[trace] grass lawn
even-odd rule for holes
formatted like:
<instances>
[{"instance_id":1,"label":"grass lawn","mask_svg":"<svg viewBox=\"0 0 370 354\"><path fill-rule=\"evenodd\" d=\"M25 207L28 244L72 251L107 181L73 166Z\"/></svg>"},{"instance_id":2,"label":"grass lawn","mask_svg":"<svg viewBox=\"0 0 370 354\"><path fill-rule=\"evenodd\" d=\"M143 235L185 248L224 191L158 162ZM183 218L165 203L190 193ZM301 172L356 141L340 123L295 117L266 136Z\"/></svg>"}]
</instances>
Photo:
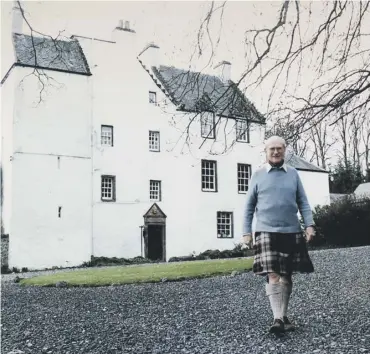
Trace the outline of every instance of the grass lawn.
<instances>
[{"instance_id":1,"label":"grass lawn","mask_svg":"<svg viewBox=\"0 0 370 354\"><path fill-rule=\"evenodd\" d=\"M208 277L216 275L229 274L234 271L244 272L248 271L252 268L253 258L235 258L233 259L223 259L200 261L192 261L176 263L167 263L146 265L124 266L118 266L103 268L92 268L73 271L69 271L53 274L35 277L21 280L20 285L54 286L58 282L65 281L70 286L104 286L114 284L123 284L153 282L160 282L164 277L168 281L172 281L195 278Z\"/></svg>"}]
</instances>

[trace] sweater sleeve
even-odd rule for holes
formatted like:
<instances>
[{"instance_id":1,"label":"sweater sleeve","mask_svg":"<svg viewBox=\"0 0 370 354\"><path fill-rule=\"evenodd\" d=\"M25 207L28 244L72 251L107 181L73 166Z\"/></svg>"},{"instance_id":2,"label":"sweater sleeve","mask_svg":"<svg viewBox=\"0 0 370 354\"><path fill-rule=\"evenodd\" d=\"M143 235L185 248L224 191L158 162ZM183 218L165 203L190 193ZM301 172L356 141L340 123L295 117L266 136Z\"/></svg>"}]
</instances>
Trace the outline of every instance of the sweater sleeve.
<instances>
[{"instance_id":1,"label":"sweater sleeve","mask_svg":"<svg viewBox=\"0 0 370 354\"><path fill-rule=\"evenodd\" d=\"M314 224L311 207L310 207L305 191L299 175L297 174L297 203L299 211L302 216L304 221L305 227L306 228L310 226L313 226Z\"/></svg>"},{"instance_id":2,"label":"sweater sleeve","mask_svg":"<svg viewBox=\"0 0 370 354\"><path fill-rule=\"evenodd\" d=\"M243 234L253 233L252 232L252 225L253 217L255 210L257 202L257 193L258 189L257 180L257 174L254 174L251 179L251 183L247 193L246 201L244 210L243 221Z\"/></svg>"}]
</instances>

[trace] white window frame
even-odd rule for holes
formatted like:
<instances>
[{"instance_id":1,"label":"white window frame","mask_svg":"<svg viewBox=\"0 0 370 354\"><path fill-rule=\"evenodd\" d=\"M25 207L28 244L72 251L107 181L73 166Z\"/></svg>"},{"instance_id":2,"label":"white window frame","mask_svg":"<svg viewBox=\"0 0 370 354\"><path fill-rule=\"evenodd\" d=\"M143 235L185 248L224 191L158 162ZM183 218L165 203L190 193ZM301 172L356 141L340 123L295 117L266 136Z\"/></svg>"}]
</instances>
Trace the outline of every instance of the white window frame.
<instances>
[{"instance_id":1,"label":"white window frame","mask_svg":"<svg viewBox=\"0 0 370 354\"><path fill-rule=\"evenodd\" d=\"M149 91L149 103L152 104L157 105L157 93L154 91ZM154 99L154 100L152 99L153 97Z\"/></svg>"},{"instance_id":2,"label":"white window frame","mask_svg":"<svg viewBox=\"0 0 370 354\"><path fill-rule=\"evenodd\" d=\"M159 152L160 150L160 132L158 131L149 131L149 151L155 152Z\"/></svg>"},{"instance_id":3,"label":"white window frame","mask_svg":"<svg viewBox=\"0 0 370 354\"><path fill-rule=\"evenodd\" d=\"M201 136L202 138L215 139L215 114L210 112L202 112L201 115L200 119L201 127Z\"/></svg>"},{"instance_id":4,"label":"white window frame","mask_svg":"<svg viewBox=\"0 0 370 354\"><path fill-rule=\"evenodd\" d=\"M116 200L116 177L111 175L102 175L101 178L101 200L107 202L112 202ZM110 194L109 196L105 194Z\"/></svg>"},{"instance_id":5,"label":"white window frame","mask_svg":"<svg viewBox=\"0 0 370 354\"><path fill-rule=\"evenodd\" d=\"M114 130L113 126L109 125L101 125L101 145L104 146L113 146ZM106 130L106 132L103 131ZM108 134L103 134L106 133Z\"/></svg>"},{"instance_id":6,"label":"white window frame","mask_svg":"<svg viewBox=\"0 0 370 354\"><path fill-rule=\"evenodd\" d=\"M149 187L149 197L150 201L157 201L157 202L161 201L162 197L162 185L160 180L150 180Z\"/></svg>"},{"instance_id":7,"label":"white window frame","mask_svg":"<svg viewBox=\"0 0 370 354\"><path fill-rule=\"evenodd\" d=\"M218 211L217 214L217 238L234 238L234 233L233 212L222 211ZM226 232L229 231L228 233Z\"/></svg>"},{"instance_id":8,"label":"white window frame","mask_svg":"<svg viewBox=\"0 0 370 354\"><path fill-rule=\"evenodd\" d=\"M242 163L238 163L237 166L237 175L238 193L242 194L246 194L248 190L249 186L249 182L251 178L251 165Z\"/></svg>"},{"instance_id":9,"label":"white window frame","mask_svg":"<svg viewBox=\"0 0 370 354\"><path fill-rule=\"evenodd\" d=\"M239 142L243 142L248 143L250 142L249 129L249 124L247 120L245 119L236 119L235 128L236 126L236 140Z\"/></svg>"},{"instance_id":10,"label":"white window frame","mask_svg":"<svg viewBox=\"0 0 370 354\"><path fill-rule=\"evenodd\" d=\"M217 192L217 161L211 160L202 160L201 163L201 183L202 191L207 192Z\"/></svg>"}]
</instances>

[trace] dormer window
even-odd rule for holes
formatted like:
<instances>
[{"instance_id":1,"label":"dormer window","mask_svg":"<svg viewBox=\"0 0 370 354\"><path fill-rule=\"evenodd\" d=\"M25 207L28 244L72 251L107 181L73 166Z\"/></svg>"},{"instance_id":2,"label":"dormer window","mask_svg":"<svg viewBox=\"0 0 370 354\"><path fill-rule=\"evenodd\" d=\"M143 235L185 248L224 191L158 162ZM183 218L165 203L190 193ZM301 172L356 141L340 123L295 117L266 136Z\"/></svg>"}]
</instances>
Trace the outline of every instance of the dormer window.
<instances>
[{"instance_id":1,"label":"dormer window","mask_svg":"<svg viewBox=\"0 0 370 354\"><path fill-rule=\"evenodd\" d=\"M149 92L149 103L156 105L157 103L157 101L156 92L150 91Z\"/></svg>"},{"instance_id":2,"label":"dormer window","mask_svg":"<svg viewBox=\"0 0 370 354\"><path fill-rule=\"evenodd\" d=\"M215 139L215 117L214 113L206 112L205 113L201 113L201 136L204 138Z\"/></svg>"}]
</instances>

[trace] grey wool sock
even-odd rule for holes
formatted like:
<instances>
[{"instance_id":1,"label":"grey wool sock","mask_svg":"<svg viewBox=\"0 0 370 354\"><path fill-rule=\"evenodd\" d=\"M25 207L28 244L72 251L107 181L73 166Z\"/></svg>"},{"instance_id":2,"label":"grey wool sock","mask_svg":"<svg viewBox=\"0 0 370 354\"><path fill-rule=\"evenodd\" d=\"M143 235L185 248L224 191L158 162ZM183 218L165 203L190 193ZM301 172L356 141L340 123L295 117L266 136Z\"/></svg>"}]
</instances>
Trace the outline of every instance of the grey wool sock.
<instances>
[{"instance_id":1,"label":"grey wool sock","mask_svg":"<svg viewBox=\"0 0 370 354\"><path fill-rule=\"evenodd\" d=\"M292 284L281 282L282 296L282 316L287 316L287 312L289 300L292 292Z\"/></svg>"},{"instance_id":2,"label":"grey wool sock","mask_svg":"<svg viewBox=\"0 0 370 354\"><path fill-rule=\"evenodd\" d=\"M271 307L274 317L274 319L282 319L283 315L283 307L282 288L280 283L273 284L275 283L269 283L267 284L266 285L266 294L269 298L270 303Z\"/></svg>"}]
</instances>

